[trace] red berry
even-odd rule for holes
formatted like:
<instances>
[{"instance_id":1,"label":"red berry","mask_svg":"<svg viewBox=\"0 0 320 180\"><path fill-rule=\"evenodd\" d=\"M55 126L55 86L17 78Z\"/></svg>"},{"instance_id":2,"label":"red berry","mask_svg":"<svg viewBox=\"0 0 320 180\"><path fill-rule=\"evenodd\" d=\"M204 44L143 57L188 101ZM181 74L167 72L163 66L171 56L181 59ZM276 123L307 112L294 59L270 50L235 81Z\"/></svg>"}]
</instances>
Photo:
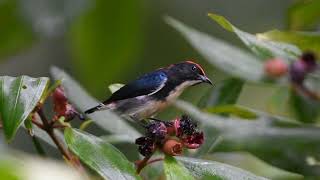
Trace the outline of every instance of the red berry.
<instances>
[{"instance_id":1,"label":"red berry","mask_svg":"<svg viewBox=\"0 0 320 180\"><path fill-rule=\"evenodd\" d=\"M165 154L173 156L181 155L182 153L183 147L182 143L177 140L173 139L168 139L164 144L162 148L162 150Z\"/></svg>"},{"instance_id":2,"label":"red berry","mask_svg":"<svg viewBox=\"0 0 320 180\"><path fill-rule=\"evenodd\" d=\"M200 147L204 142L204 136L203 132L194 132L193 134L182 139L182 141L185 147L189 148L190 149L196 149Z\"/></svg>"},{"instance_id":3,"label":"red berry","mask_svg":"<svg viewBox=\"0 0 320 180\"><path fill-rule=\"evenodd\" d=\"M277 58L273 59L271 59L266 61L264 65L264 70L267 75L271 77L280 77L287 73L288 69L288 65L281 59Z\"/></svg>"}]
</instances>

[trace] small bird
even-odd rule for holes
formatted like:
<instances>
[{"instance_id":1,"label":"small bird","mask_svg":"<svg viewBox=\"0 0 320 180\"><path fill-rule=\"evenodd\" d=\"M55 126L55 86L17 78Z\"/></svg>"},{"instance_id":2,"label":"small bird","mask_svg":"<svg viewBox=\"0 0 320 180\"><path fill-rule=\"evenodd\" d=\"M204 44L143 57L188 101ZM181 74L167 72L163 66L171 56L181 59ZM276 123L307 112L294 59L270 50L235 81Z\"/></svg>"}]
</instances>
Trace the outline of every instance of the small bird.
<instances>
[{"instance_id":1,"label":"small bird","mask_svg":"<svg viewBox=\"0 0 320 180\"><path fill-rule=\"evenodd\" d=\"M204 83L213 84L207 76L206 76L204 71L200 65L191 61L185 61L162 68L146 74L127 84L112 94L109 98L98 105L85 111L86 115L97 111L109 109L114 111L121 115L128 116L135 120L142 120L150 118L165 108L177 99L177 98L186 88L197 84Z\"/></svg>"}]
</instances>

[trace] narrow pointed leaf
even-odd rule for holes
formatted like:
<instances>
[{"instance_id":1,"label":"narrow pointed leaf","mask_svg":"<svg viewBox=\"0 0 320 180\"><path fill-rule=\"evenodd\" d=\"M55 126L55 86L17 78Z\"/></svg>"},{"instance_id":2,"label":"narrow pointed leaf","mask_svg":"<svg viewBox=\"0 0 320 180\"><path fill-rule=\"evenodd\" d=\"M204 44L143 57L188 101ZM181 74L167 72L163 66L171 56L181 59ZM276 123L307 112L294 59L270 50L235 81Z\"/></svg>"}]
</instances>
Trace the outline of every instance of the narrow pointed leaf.
<instances>
[{"instance_id":1,"label":"narrow pointed leaf","mask_svg":"<svg viewBox=\"0 0 320 180\"><path fill-rule=\"evenodd\" d=\"M299 174L294 173L283 170L274 166L272 166L249 153L243 152L231 152L221 153L217 152L205 158L208 159L231 165L251 172L260 176L261 176L275 180L298 180L303 179L303 176Z\"/></svg>"},{"instance_id":2,"label":"narrow pointed leaf","mask_svg":"<svg viewBox=\"0 0 320 180\"><path fill-rule=\"evenodd\" d=\"M288 87L284 87L280 86L279 88L278 86L274 93L270 96L266 104L266 111L271 114L274 114L279 115L283 117L289 117L289 108L290 106L289 101L290 95L290 91Z\"/></svg>"},{"instance_id":3,"label":"narrow pointed leaf","mask_svg":"<svg viewBox=\"0 0 320 180\"><path fill-rule=\"evenodd\" d=\"M62 84L65 89L68 98L72 103L76 105L79 110L84 111L90 108L99 104L99 102L88 94L75 80L62 70L55 67L51 67L51 73L55 80L62 79ZM140 133L132 127L122 119L114 113L108 110L97 112L88 115L95 123L104 129L114 134L122 134L127 135L132 138L132 142L133 141L140 136Z\"/></svg>"},{"instance_id":4,"label":"narrow pointed leaf","mask_svg":"<svg viewBox=\"0 0 320 180\"><path fill-rule=\"evenodd\" d=\"M203 98L203 100L201 100L203 105L200 105L202 108L215 106L218 105L234 104L236 103L241 92L244 84L243 80L236 78L229 78L218 83L213 90L210 90Z\"/></svg>"},{"instance_id":5,"label":"narrow pointed leaf","mask_svg":"<svg viewBox=\"0 0 320 180\"><path fill-rule=\"evenodd\" d=\"M4 76L0 76L0 114L3 124L4 133L7 140L10 141L13 139L17 131L20 126L29 115L35 107L40 99L43 93L47 86L49 79L45 77L41 78L34 78L26 76L14 77Z\"/></svg>"},{"instance_id":6,"label":"narrow pointed leaf","mask_svg":"<svg viewBox=\"0 0 320 180\"><path fill-rule=\"evenodd\" d=\"M99 138L84 132L75 129L67 128L65 131L65 139L68 146L70 150L74 153L89 167L95 171L105 179L129 180L132 179L142 179L136 175L134 164L127 160L125 156L117 149L115 147Z\"/></svg>"},{"instance_id":7,"label":"narrow pointed leaf","mask_svg":"<svg viewBox=\"0 0 320 180\"><path fill-rule=\"evenodd\" d=\"M187 26L180 22L170 17L166 17L166 22L182 34L196 50L198 50L201 55L203 55L206 60L213 65L227 73L245 80L258 81L262 79L263 75L263 67L261 62L254 56L249 53L242 50L234 46L223 41L196 30L192 28Z\"/></svg>"},{"instance_id":8,"label":"narrow pointed leaf","mask_svg":"<svg viewBox=\"0 0 320 180\"><path fill-rule=\"evenodd\" d=\"M219 178L227 180L267 180L267 178L261 177L256 175L252 173L233 166L213 161L192 158L182 157L178 157L177 159L185 165L185 166L195 177L200 178L211 176L215 178Z\"/></svg>"},{"instance_id":9,"label":"narrow pointed leaf","mask_svg":"<svg viewBox=\"0 0 320 180\"><path fill-rule=\"evenodd\" d=\"M217 106L206 108L204 111L215 114L226 115L231 115L246 119L250 120L255 119L259 116L258 115L249 109L241 106L235 105L219 105L221 106Z\"/></svg>"},{"instance_id":10,"label":"narrow pointed leaf","mask_svg":"<svg viewBox=\"0 0 320 180\"><path fill-rule=\"evenodd\" d=\"M296 45L298 47L302 50L305 51L311 51L317 54L318 57L320 57L320 33L318 32L299 32L291 31L289 32L276 30L273 30L262 33L258 33L257 36L258 37L262 39L271 40L279 42L284 42Z\"/></svg>"},{"instance_id":11,"label":"narrow pointed leaf","mask_svg":"<svg viewBox=\"0 0 320 180\"><path fill-rule=\"evenodd\" d=\"M293 113L297 120L298 120L305 123L314 123L317 119L319 117L320 113L319 108L320 110L320 102L304 95L291 90L289 100L289 105Z\"/></svg>"},{"instance_id":12,"label":"narrow pointed leaf","mask_svg":"<svg viewBox=\"0 0 320 180\"><path fill-rule=\"evenodd\" d=\"M173 157L171 156L166 156L164 162L164 171L166 176L166 180L178 180L182 179L187 180L194 180L193 176L191 176L190 172L180 163Z\"/></svg>"},{"instance_id":13,"label":"narrow pointed leaf","mask_svg":"<svg viewBox=\"0 0 320 180\"><path fill-rule=\"evenodd\" d=\"M285 59L293 59L297 57L301 54L301 52L296 46L285 43L282 43L263 39L259 38L256 36L249 33L243 31L239 29L233 25L226 19L222 16L216 14L210 13L209 16L212 19L222 26L223 28L227 30L235 33L243 42L250 49L261 58L265 59L275 57L281 57Z\"/></svg>"}]
</instances>

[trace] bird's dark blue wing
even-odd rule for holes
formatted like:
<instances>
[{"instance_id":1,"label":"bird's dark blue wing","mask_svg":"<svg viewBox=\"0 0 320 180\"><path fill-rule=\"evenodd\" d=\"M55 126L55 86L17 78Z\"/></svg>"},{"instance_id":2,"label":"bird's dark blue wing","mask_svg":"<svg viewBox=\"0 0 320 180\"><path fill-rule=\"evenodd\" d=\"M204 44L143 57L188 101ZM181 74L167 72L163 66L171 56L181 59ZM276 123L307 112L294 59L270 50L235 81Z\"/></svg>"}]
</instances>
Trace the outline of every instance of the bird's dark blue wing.
<instances>
[{"instance_id":1,"label":"bird's dark blue wing","mask_svg":"<svg viewBox=\"0 0 320 180\"><path fill-rule=\"evenodd\" d=\"M117 91L112 94L110 98L103 102L105 104L112 103L110 102L121 100L132 98L144 95L149 95L154 93L160 90L165 84L168 78L167 77L166 73L165 73L161 71L157 71L146 74L134 81L129 83L121 88Z\"/></svg>"}]
</instances>

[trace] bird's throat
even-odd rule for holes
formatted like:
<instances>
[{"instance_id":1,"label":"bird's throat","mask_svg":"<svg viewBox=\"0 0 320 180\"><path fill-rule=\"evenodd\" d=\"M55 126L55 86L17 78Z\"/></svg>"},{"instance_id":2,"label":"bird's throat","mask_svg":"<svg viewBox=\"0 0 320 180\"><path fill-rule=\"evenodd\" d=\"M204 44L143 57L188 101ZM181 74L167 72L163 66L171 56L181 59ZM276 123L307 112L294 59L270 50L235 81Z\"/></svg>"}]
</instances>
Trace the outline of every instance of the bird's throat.
<instances>
[{"instance_id":1,"label":"bird's throat","mask_svg":"<svg viewBox=\"0 0 320 180\"><path fill-rule=\"evenodd\" d=\"M166 98L166 102L167 100L170 104L171 103L177 99L182 93L186 88L198 83L200 82L198 81L187 81L180 84L181 85L175 86L177 87L173 89Z\"/></svg>"}]
</instances>

